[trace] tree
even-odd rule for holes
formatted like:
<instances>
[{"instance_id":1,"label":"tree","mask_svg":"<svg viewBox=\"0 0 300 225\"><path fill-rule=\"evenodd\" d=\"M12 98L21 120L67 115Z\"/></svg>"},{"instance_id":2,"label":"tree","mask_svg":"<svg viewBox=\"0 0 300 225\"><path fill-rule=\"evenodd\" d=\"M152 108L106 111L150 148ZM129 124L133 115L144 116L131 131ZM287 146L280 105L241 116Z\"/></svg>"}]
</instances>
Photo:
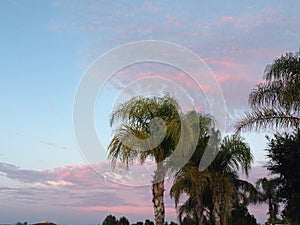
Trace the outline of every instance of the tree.
<instances>
[{"instance_id":1,"label":"tree","mask_svg":"<svg viewBox=\"0 0 300 225\"><path fill-rule=\"evenodd\" d=\"M278 184L278 179L274 178L272 179L268 179L264 177L264 178L259 179L256 183L257 189L259 190L261 198L261 201L267 203L268 205L269 222L273 225L274 225L279 211L279 203L278 188L279 182Z\"/></svg>"},{"instance_id":2,"label":"tree","mask_svg":"<svg viewBox=\"0 0 300 225\"><path fill-rule=\"evenodd\" d=\"M45 222L44 222L33 224L34 225L57 225L51 222L47 221Z\"/></svg>"},{"instance_id":3,"label":"tree","mask_svg":"<svg viewBox=\"0 0 300 225\"><path fill-rule=\"evenodd\" d=\"M179 225L175 222L171 221L170 224L171 225Z\"/></svg>"},{"instance_id":4,"label":"tree","mask_svg":"<svg viewBox=\"0 0 300 225\"><path fill-rule=\"evenodd\" d=\"M234 136L224 138L220 146L220 151L215 159L208 169L212 175L210 187L212 193L213 211L214 221L215 225L226 225L229 217L230 217L233 203L239 196L240 190L246 191L250 193L254 191L251 184L245 181L238 179L238 171L241 170L247 175L253 161L253 157L251 153L250 148L246 142L239 136L233 135Z\"/></svg>"},{"instance_id":5,"label":"tree","mask_svg":"<svg viewBox=\"0 0 300 225\"><path fill-rule=\"evenodd\" d=\"M149 220L150 219L146 219L144 224L147 225L154 225L154 222Z\"/></svg>"},{"instance_id":6,"label":"tree","mask_svg":"<svg viewBox=\"0 0 300 225\"><path fill-rule=\"evenodd\" d=\"M300 224L300 130L298 129L291 134L285 133L281 135L276 133L273 139L268 138L269 140L267 151L268 152L267 156L270 160L267 166L268 170L275 174L279 176L279 190L278 194L285 207L284 210L284 215L290 220L290 224Z\"/></svg>"},{"instance_id":7,"label":"tree","mask_svg":"<svg viewBox=\"0 0 300 225\"><path fill-rule=\"evenodd\" d=\"M144 223L140 221L136 221L138 222L131 224L134 225L143 225Z\"/></svg>"},{"instance_id":8,"label":"tree","mask_svg":"<svg viewBox=\"0 0 300 225\"><path fill-rule=\"evenodd\" d=\"M189 216L185 216L181 223L181 225L197 225L197 222L194 218Z\"/></svg>"},{"instance_id":9,"label":"tree","mask_svg":"<svg viewBox=\"0 0 300 225\"><path fill-rule=\"evenodd\" d=\"M249 94L249 104L251 108L251 112L246 113L237 124L236 128L238 131L242 129L258 129L266 127L282 127L286 128L295 127L299 127L300 121L300 50L294 54L292 53L287 53L279 58L275 59L274 62L266 67L264 77L264 82L257 85L257 87Z\"/></svg>"},{"instance_id":10,"label":"tree","mask_svg":"<svg viewBox=\"0 0 300 225\"><path fill-rule=\"evenodd\" d=\"M174 199L175 203L175 207L177 208L181 195L186 194L190 197L188 199L184 204L180 206L179 211L179 220L181 224L184 223L182 219L184 215L194 218L199 225L203 224L204 220L204 206L202 196L203 198L203 193L209 182L210 177L207 171L200 171L199 166L201 159L208 144L212 127L213 127L212 119L210 117L199 114L198 116L198 120L194 121L195 123L199 123L201 129L199 135L197 144L196 149L188 163L181 169L176 173L174 181L170 191L170 196ZM217 132L214 132L215 136L219 136Z\"/></svg>"},{"instance_id":11,"label":"tree","mask_svg":"<svg viewBox=\"0 0 300 225\"><path fill-rule=\"evenodd\" d=\"M254 216L249 213L248 209L245 204L240 204L240 203L236 201L233 206L233 209L230 217L228 223L230 225L258 225L256 220Z\"/></svg>"},{"instance_id":12,"label":"tree","mask_svg":"<svg viewBox=\"0 0 300 225\"><path fill-rule=\"evenodd\" d=\"M127 218L123 216L119 219L119 225L130 225L130 224Z\"/></svg>"},{"instance_id":13,"label":"tree","mask_svg":"<svg viewBox=\"0 0 300 225\"><path fill-rule=\"evenodd\" d=\"M107 216L104 220L102 224L103 225L118 225L119 223L115 216L114 216L110 214L110 215Z\"/></svg>"},{"instance_id":14,"label":"tree","mask_svg":"<svg viewBox=\"0 0 300 225\"><path fill-rule=\"evenodd\" d=\"M156 225L163 225L165 216L164 197L164 180L167 168L164 160L172 154L182 135L192 139L189 132L181 132L182 125L181 120L182 114L179 109L178 104L174 98L167 95L161 98L153 97L155 98L137 97L117 106L117 108L112 112L110 120L111 125L119 121L122 122L115 131L109 146L109 158L113 166L119 161L128 168L131 165L136 161L140 161L140 163L144 163L147 158L154 160L157 166L153 177L152 186L153 204L155 221ZM165 123L166 130L160 125L162 121ZM183 143L188 147L191 142L187 141ZM160 137L165 134L163 138Z\"/></svg>"},{"instance_id":15,"label":"tree","mask_svg":"<svg viewBox=\"0 0 300 225\"><path fill-rule=\"evenodd\" d=\"M250 193L254 188L250 183L238 179L237 173L240 168L247 174L253 159L249 147L240 136L225 137L220 145L219 143L219 132L212 131L211 133L204 133L200 138L195 152L187 165L176 174L173 185L170 192L171 197L174 198L176 207L182 194L186 194L190 197L179 208L179 220L182 224L183 215L194 218L199 225L205 224L206 221L216 225L225 224L230 216L233 202L239 197L239 189ZM216 151L215 147L220 150L212 164L205 171L200 171L198 167L205 148L207 147L209 138L215 139L210 144L210 150Z\"/></svg>"}]
</instances>

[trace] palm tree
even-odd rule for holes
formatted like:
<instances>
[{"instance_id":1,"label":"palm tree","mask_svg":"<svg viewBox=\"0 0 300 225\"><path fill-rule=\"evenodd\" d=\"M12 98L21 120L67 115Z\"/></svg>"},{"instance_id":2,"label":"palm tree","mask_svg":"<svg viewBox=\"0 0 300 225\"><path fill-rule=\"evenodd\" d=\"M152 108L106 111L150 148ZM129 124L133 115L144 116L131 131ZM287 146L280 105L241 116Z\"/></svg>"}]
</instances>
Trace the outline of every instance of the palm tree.
<instances>
[{"instance_id":1,"label":"palm tree","mask_svg":"<svg viewBox=\"0 0 300 225\"><path fill-rule=\"evenodd\" d=\"M137 97L119 105L112 113L110 118L111 126L117 122L121 122L116 130L108 148L109 152L109 158L114 168L119 160L127 168L136 161L144 163L147 158L154 160L157 166L153 178L152 185L153 203L155 222L158 225L164 225L165 210L163 194L164 192L164 179L168 168L165 162L166 158L171 155L179 141L181 135L192 139L192 132L187 132L182 134L181 130L182 126L181 122L182 114L175 99L166 95L162 98L152 97L154 98ZM189 148L190 141L183 143Z\"/></svg>"},{"instance_id":2,"label":"palm tree","mask_svg":"<svg viewBox=\"0 0 300 225\"><path fill-rule=\"evenodd\" d=\"M254 128L259 129L265 127L283 127L288 128L292 126L295 127L299 127L300 121L300 50L294 54L292 53L287 53L274 61L272 64L266 67L264 77L264 82L259 84L249 95L249 104L252 111L244 114L244 115L237 123L236 128L239 132L242 129L250 129Z\"/></svg>"},{"instance_id":3,"label":"palm tree","mask_svg":"<svg viewBox=\"0 0 300 225\"><path fill-rule=\"evenodd\" d=\"M206 147L207 147L210 136L211 131L213 127L213 119L206 115L197 114L198 119L192 122L200 124L200 130L198 138L198 142L195 150L191 158L187 164L175 174L175 177L171 188L170 193L171 198L174 198L175 203L175 207L177 208L181 195L186 194L190 197L188 199L184 204L180 206L179 211L179 220L182 224L183 215L185 214L195 218L199 225L202 225L204 222L204 214L203 193L207 187L210 179L210 174L206 171L200 171L199 166L202 156Z\"/></svg>"},{"instance_id":4,"label":"palm tree","mask_svg":"<svg viewBox=\"0 0 300 225\"><path fill-rule=\"evenodd\" d=\"M172 199L173 197L175 202L175 206L177 209L181 195L187 194L189 197L185 203L179 207L179 213L178 217L181 224L182 223L183 215L187 215L192 217L197 221L199 225L203 225L205 220L204 213L205 206L204 203L203 194L208 185L210 178L210 174L206 171L199 171L198 167L192 166L187 164L184 168L177 173L173 184L170 193Z\"/></svg>"},{"instance_id":5,"label":"palm tree","mask_svg":"<svg viewBox=\"0 0 300 225\"><path fill-rule=\"evenodd\" d=\"M240 190L246 191L249 193L255 189L250 183L238 179L237 171L241 168L247 175L251 163L253 160L249 147L240 136L225 137L220 145L218 143L220 138L220 134L214 130L210 134L207 132L202 136L200 136L197 149L187 165L176 174L170 193L171 197L174 198L176 208L178 205L181 194L187 194L189 197L185 203L179 207L179 220L182 221L182 216L185 214L194 217L199 225L203 225L205 220L210 220L214 225L226 224L231 212L233 202L240 197ZM200 171L198 167L205 148L210 137L216 140L210 143L216 143L216 146L209 146L221 150L211 165L205 171ZM204 214L208 215L206 219Z\"/></svg>"},{"instance_id":6,"label":"palm tree","mask_svg":"<svg viewBox=\"0 0 300 225\"><path fill-rule=\"evenodd\" d=\"M245 191L249 191L251 188L251 184L245 181L238 179L238 171L241 170L247 175L253 161L253 157L251 153L250 148L244 141L240 136L232 135L234 136L224 138L220 146L220 151L214 161L208 169L212 175L210 187L212 192L213 212L214 220L216 225L226 225L228 219L231 213L232 205L234 201L238 198L239 190L242 189Z\"/></svg>"},{"instance_id":7,"label":"palm tree","mask_svg":"<svg viewBox=\"0 0 300 225\"><path fill-rule=\"evenodd\" d=\"M277 213L278 215L279 207L278 188L278 179L274 178L269 180L265 177L258 180L257 180L256 184L257 188L260 192L261 200L262 202L266 202L268 205L269 220L272 225L276 224L275 223Z\"/></svg>"}]
</instances>

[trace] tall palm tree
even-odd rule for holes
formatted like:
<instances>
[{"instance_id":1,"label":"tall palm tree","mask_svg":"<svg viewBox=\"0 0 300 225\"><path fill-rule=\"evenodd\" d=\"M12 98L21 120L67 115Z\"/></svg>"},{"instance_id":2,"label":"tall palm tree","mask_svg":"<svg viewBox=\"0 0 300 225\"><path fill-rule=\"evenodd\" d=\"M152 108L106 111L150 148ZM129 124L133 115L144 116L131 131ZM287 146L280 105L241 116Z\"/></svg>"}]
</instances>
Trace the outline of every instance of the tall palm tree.
<instances>
[{"instance_id":1,"label":"tall palm tree","mask_svg":"<svg viewBox=\"0 0 300 225\"><path fill-rule=\"evenodd\" d=\"M144 163L147 158L154 160L157 166L153 176L152 187L154 214L156 225L163 225L165 216L164 197L164 180L166 173L167 166L165 160L174 150L179 140L182 135L192 138L192 132L181 134L181 120L182 114L175 99L167 95L161 98L155 97L151 98L141 97L137 97L117 106L117 108L112 112L110 120L111 126L117 122L121 122L116 130L108 148L109 152L109 159L114 167L119 161L128 168L132 164L136 161ZM188 148L190 142L184 143ZM165 129L161 123L165 124Z\"/></svg>"},{"instance_id":2,"label":"tall palm tree","mask_svg":"<svg viewBox=\"0 0 300 225\"><path fill-rule=\"evenodd\" d=\"M212 175L210 187L212 192L213 209L213 213L215 225L226 225L228 219L231 213L232 206L233 202L237 199L239 193L239 189L244 189L245 191L251 187L251 184L238 178L238 171L241 170L247 175L253 161L253 157L251 153L250 148L246 142L239 136L233 135L234 136L224 138L220 146L220 151L215 159L208 169Z\"/></svg>"},{"instance_id":3,"label":"tall palm tree","mask_svg":"<svg viewBox=\"0 0 300 225\"><path fill-rule=\"evenodd\" d=\"M179 207L179 219L181 222L183 213L194 217L198 223L200 225L204 224L205 219L216 225L226 225L227 220L230 215L233 203L239 196L240 190L249 191L255 189L250 183L238 179L238 170L241 169L247 174L253 159L249 147L240 136L225 137L221 143L214 146L220 150L216 158L210 166L205 171L199 171L199 165L201 157L210 137L213 137L216 141L211 143L218 143L220 133L213 131L209 134L207 133L203 136L199 138L198 146L193 156L185 167L176 174L170 193L175 201L175 206L177 207L181 194L186 194L190 197L183 205ZM205 217L204 214L208 215L209 219Z\"/></svg>"},{"instance_id":4,"label":"tall palm tree","mask_svg":"<svg viewBox=\"0 0 300 225\"><path fill-rule=\"evenodd\" d=\"M243 117L237 123L236 128L239 132L242 129L250 129L254 128L259 129L265 127L283 127L288 128L292 126L295 127L299 127L300 121L300 50L294 54L292 53L287 53L274 61L272 64L266 67L264 77L264 82L257 85L257 87L249 94L249 104L251 108L251 112L245 113Z\"/></svg>"},{"instance_id":5,"label":"tall palm tree","mask_svg":"<svg viewBox=\"0 0 300 225\"><path fill-rule=\"evenodd\" d=\"M269 222L273 225L275 224L276 217L279 211L279 206L278 187L278 179L275 178L271 179L263 178L257 180L256 185L258 190L259 190L261 198L261 202L264 202L268 204Z\"/></svg>"},{"instance_id":6,"label":"tall palm tree","mask_svg":"<svg viewBox=\"0 0 300 225\"><path fill-rule=\"evenodd\" d=\"M197 117L198 119L192 122L200 124L200 130L198 138L198 142L195 150L192 156L187 164L176 173L170 192L171 199L173 197L175 202L175 206L177 209L181 195L186 194L190 197L188 199L184 204L180 206L179 211L179 220L181 224L182 218L184 214L190 215L198 221L198 224L201 225L204 223L204 214L203 193L207 187L210 179L210 174L206 171L199 171L199 165L204 151L208 144L208 141L211 135L210 134L213 127L213 121L211 117L204 115L198 114Z\"/></svg>"}]
</instances>

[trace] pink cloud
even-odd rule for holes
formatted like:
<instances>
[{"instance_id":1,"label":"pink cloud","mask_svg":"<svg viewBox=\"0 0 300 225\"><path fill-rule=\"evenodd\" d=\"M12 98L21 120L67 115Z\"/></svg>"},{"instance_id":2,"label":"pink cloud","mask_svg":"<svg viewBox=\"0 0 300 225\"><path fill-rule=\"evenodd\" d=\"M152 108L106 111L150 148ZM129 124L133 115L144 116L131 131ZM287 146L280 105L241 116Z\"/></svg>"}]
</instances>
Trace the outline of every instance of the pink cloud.
<instances>
[{"instance_id":1,"label":"pink cloud","mask_svg":"<svg viewBox=\"0 0 300 225\"><path fill-rule=\"evenodd\" d=\"M237 77L235 75L231 74L221 74L223 75L217 74L217 81L220 83L225 83L233 80L237 80Z\"/></svg>"},{"instance_id":2,"label":"pink cloud","mask_svg":"<svg viewBox=\"0 0 300 225\"><path fill-rule=\"evenodd\" d=\"M223 16L221 19L222 22L233 22L234 20L235 19L231 16Z\"/></svg>"},{"instance_id":3,"label":"pink cloud","mask_svg":"<svg viewBox=\"0 0 300 225\"><path fill-rule=\"evenodd\" d=\"M148 215L150 214L148 213L153 211L153 207L149 206L144 206L140 205L138 206L125 205L121 206L111 206L109 207L105 206L101 206L81 207L74 207L75 210L84 211L99 211L111 213L118 213L123 215L140 214L144 215ZM176 216L176 210L173 208L165 208L165 209L168 214L168 216Z\"/></svg>"},{"instance_id":4,"label":"pink cloud","mask_svg":"<svg viewBox=\"0 0 300 225\"><path fill-rule=\"evenodd\" d=\"M227 67L233 69L242 67L246 66L232 61L221 61L216 59L210 58L204 58L204 62L205 61L209 64L210 64L221 67Z\"/></svg>"},{"instance_id":5,"label":"pink cloud","mask_svg":"<svg viewBox=\"0 0 300 225\"><path fill-rule=\"evenodd\" d=\"M170 25L171 25L178 28L186 28L186 25L175 18L171 17L170 16L167 20L167 24Z\"/></svg>"},{"instance_id":6,"label":"pink cloud","mask_svg":"<svg viewBox=\"0 0 300 225\"><path fill-rule=\"evenodd\" d=\"M210 113L209 104L205 94L214 94L215 89L208 85L197 84L190 76L179 70L160 64L143 63L143 65L136 66L119 71L110 81L109 85L114 88L121 91L133 81L139 82L139 79L150 78L157 78L157 87L162 84L160 79L169 80L185 90L187 94L194 98L195 96L201 103L197 103L195 108L204 113ZM223 60L216 58L205 58L204 60L208 63L211 68L217 82L220 84L227 104L227 108L232 111L236 110L235 106L240 108L246 106L249 93L261 80L261 72L257 72L256 66L247 66L233 59ZM140 85L133 89L128 88L126 91L130 96L140 95L152 90L152 85ZM257 74L257 77L248 75L250 74ZM176 98L178 95L174 94ZM233 124L236 121L232 121ZM172 91L170 94L173 95Z\"/></svg>"},{"instance_id":7,"label":"pink cloud","mask_svg":"<svg viewBox=\"0 0 300 225\"><path fill-rule=\"evenodd\" d=\"M250 48L252 49L247 49L245 53L250 54L252 54L256 56L256 57L263 58L263 59L270 58L272 60L277 57L278 57L283 54L284 51L283 50L279 50L274 48L258 48L260 49L254 48ZM271 64L271 61L270 62Z\"/></svg>"},{"instance_id":8,"label":"pink cloud","mask_svg":"<svg viewBox=\"0 0 300 225\"><path fill-rule=\"evenodd\" d=\"M222 84L223 83L227 83L231 82L231 84L234 84L234 82L244 83L245 84L249 87L250 86L256 87L254 86L262 81L261 79L256 79L252 77L247 76L242 74L230 73L217 72L215 73L217 81ZM250 93L245 93L248 94Z\"/></svg>"}]
</instances>

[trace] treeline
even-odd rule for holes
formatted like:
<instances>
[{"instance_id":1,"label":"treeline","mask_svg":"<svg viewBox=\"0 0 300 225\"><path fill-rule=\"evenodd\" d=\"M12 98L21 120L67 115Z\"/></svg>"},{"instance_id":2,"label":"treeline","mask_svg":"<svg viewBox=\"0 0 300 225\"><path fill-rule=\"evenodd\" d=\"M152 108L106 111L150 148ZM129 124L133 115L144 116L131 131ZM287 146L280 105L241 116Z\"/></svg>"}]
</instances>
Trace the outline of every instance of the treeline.
<instances>
[{"instance_id":1,"label":"treeline","mask_svg":"<svg viewBox=\"0 0 300 225\"><path fill-rule=\"evenodd\" d=\"M240 205L239 207L238 204L234 210L233 210L231 219L229 223L229 225L259 225L256 221L255 217L248 212L247 208ZM138 221L134 223L130 223L130 221L124 216L123 216L118 219L113 215L110 214L103 220L102 225L155 225L155 223L149 219L146 219L143 223L142 221ZM185 216L181 223L181 225L198 225L197 221L191 217L189 216ZM173 221L169 222L165 221L164 225L178 225L178 223Z\"/></svg>"},{"instance_id":2,"label":"treeline","mask_svg":"<svg viewBox=\"0 0 300 225\"><path fill-rule=\"evenodd\" d=\"M146 219L143 223L142 221L138 221L134 223L130 223L128 219L124 216L123 216L118 219L113 215L111 215L111 214L107 216L102 223L102 225L155 225L155 223L149 219ZM165 225L178 225L178 224L172 221L170 223L166 222L165 221Z\"/></svg>"},{"instance_id":3,"label":"treeline","mask_svg":"<svg viewBox=\"0 0 300 225\"><path fill-rule=\"evenodd\" d=\"M31 225L57 225L51 222L40 222L42 223L37 223ZM20 222L17 222L16 225L29 225L28 222L23 222L25 223Z\"/></svg>"}]
</instances>

